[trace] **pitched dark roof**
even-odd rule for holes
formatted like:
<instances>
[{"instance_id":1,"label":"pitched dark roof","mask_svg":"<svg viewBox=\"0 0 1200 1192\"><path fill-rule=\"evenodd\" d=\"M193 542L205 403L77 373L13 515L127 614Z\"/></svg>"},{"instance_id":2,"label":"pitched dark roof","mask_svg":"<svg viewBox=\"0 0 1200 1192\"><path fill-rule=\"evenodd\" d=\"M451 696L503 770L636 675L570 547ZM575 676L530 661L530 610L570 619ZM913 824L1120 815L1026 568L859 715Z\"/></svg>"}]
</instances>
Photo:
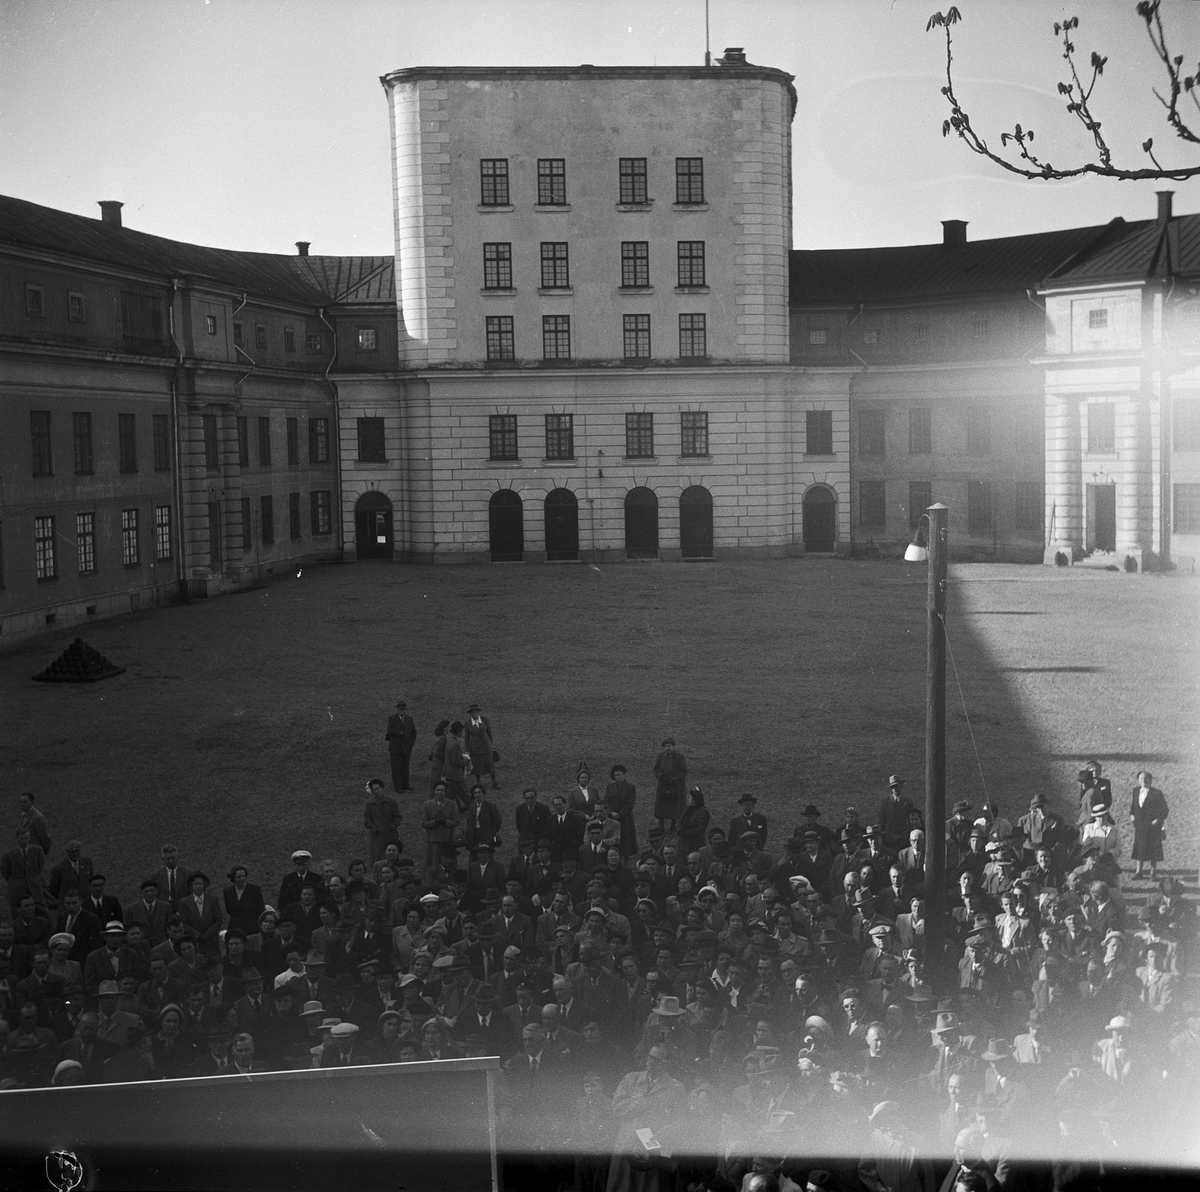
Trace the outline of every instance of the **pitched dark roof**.
<instances>
[{"instance_id":1,"label":"pitched dark roof","mask_svg":"<svg viewBox=\"0 0 1200 1192\"><path fill-rule=\"evenodd\" d=\"M1130 226L1119 218L1105 225L978 241L952 246L940 244L836 250L793 250L790 254L790 301L792 305L926 301L972 295L984 297L1028 289L1124 232Z\"/></svg>"},{"instance_id":2,"label":"pitched dark roof","mask_svg":"<svg viewBox=\"0 0 1200 1192\"><path fill-rule=\"evenodd\" d=\"M1152 220L1128 225L1124 236L1082 260L1047 277L1046 284L1053 286L1200 275L1200 215L1185 215L1173 219L1164 226Z\"/></svg>"},{"instance_id":3,"label":"pitched dark roof","mask_svg":"<svg viewBox=\"0 0 1200 1192\"><path fill-rule=\"evenodd\" d=\"M98 263L167 277L200 276L261 297L316 307L359 302L395 302L394 265L393 257L332 257L265 254L211 248L171 240L0 195L0 244L43 250Z\"/></svg>"}]
</instances>

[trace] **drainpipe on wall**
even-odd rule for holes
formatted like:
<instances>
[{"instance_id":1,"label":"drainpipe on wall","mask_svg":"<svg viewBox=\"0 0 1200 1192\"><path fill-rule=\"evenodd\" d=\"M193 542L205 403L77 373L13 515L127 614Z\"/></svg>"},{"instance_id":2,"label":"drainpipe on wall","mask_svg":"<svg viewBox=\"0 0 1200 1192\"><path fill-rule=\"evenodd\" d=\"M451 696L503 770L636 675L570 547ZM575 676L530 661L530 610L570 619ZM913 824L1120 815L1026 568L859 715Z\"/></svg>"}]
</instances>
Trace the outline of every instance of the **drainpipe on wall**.
<instances>
[{"instance_id":1,"label":"drainpipe on wall","mask_svg":"<svg viewBox=\"0 0 1200 1192\"><path fill-rule=\"evenodd\" d=\"M235 390L239 389L244 380L256 370L257 366L256 362L235 342L234 345L235 353L240 354L250 365L250 369L235 381ZM234 317L244 308L248 301L248 293L243 293L241 303L233 310L232 315Z\"/></svg>"},{"instance_id":2,"label":"drainpipe on wall","mask_svg":"<svg viewBox=\"0 0 1200 1192\"><path fill-rule=\"evenodd\" d=\"M340 445L340 397L337 385L332 380L330 375L337 358L337 343L335 329L325 317L325 311L322 307L318 312L320 319L330 332L333 351L325 372L325 379L331 390L334 407L334 421L335 479L339 499L337 523L338 527L337 540L340 552L344 553L345 549L344 534L342 476L342 463ZM395 540L395 527L393 523L393 545Z\"/></svg>"},{"instance_id":3,"label":"drainpipe on wall","mask_svg":"<svg viewBox=\"0 0 1200 1192\"><path fill-rule=\"evenodd\" d=\"M186 538L183 519L183 491L181 433L178 399L178 382L184 359L182 350L175 336L175 310L174 295L180 291L181 279L172 278L172 301L169 311L168 330L177 357L171 380L171 412L173 428L172 444L174 477L172 485L177 544L177 563L180 594L185 601L190 595L187 582L186 551Z\"/></svg>"}]
</instances>

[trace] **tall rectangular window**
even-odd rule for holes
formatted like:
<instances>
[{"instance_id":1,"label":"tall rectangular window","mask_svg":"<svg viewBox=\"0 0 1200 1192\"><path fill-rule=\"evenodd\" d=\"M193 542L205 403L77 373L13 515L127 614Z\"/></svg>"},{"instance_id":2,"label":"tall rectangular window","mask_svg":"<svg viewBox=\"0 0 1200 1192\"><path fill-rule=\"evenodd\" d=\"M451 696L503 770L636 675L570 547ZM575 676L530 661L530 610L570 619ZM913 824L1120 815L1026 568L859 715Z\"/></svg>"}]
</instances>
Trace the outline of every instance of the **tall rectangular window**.
<instances>
[{"instance_id":1,"label":"tall rectangular window","mask_svg":"<svg viewBox=\"0 0 1200 1192\"><path fill-rule=\"evenodd\" d=\"M704 200L703 158L694 158L682 157L676 159L676 204L702 204Z\"/></svg>"},{"instance_id":2,"label":"tall rectangular window","mask_svg":"<svg viewBox=\"0 0 1200 1192\"><path fill-rule=\"evenodd\" d=\"M260 514L261 520L260 533L262 544L266 546L273 545L275 538L274 528L273 499L272 495L262 495L260 499Z\"/></svg>"},{"instance_id":3,"label":"tall rectangular window","mask_svg":"<svg viewBox=\"0 0 1200 1192\"><path fill-rule=\"evenodd\" d=\"M481 168L481 206L506 206L510 204L509 190L508 159L482 159L480 164Z\"/></svg>"},{"instance_id":4,"label":"tall rectangular window","mask_svg":"<svg viewBox=\"0 0 1200 1192\"><path fill-rule=\"evenodd\" d=\"M215 472L220 470L217 415L213 414L202 414L202 422L203 440L206 472ZM239 431L242 425L239 418Z\"/></svg>"},{"instance_id":5,"label":"tall rectangular window","mask_svg":"<svg viewBox=\"0 0 1200 1192\"><path fill-rule=\"evenodd\" d=\"M648 242L621 242L621 286L628 288L643 288L649 286Z\"/></svg>"},{"instance_id":6,"label":"tall rectangular window","mask_svg":"<svg viewBox=\"0 0 1200 1192\"><path fill-rule=\"evenodd\" d=\"M645 204L648 198L647 181L647 158L619 158L619 203L624 204Z\"/></svg>"},{"instance_id":7,"label":"tall rectangular window","mask_svg":"<svg viewBox=\"0 0 1200 1192\"><path fill-rule=\"evenodd\" d=\"M1115 449L1115 404L1091 402L1086 405L1087 419L1088 451L1094 453L1112 453Z\"/></svg>"},{"instance_id":8,"label":"tall rectangular window","mask_svg":"<svg viewBox=\"0 0 1200 1192\"><path fill-rule=\"evenodd\" d=\"M253 526L251 500L248 496L240 499L241 539L241 546L243 553L251 551L253 546Z\"/></svg>"},{"instance_id":9,"label":"tall rectangular window","mask_svg":"<svg viewBox=\"0 0 1200 1192\"><path fill-rule=\"evenodd\" d=\"M991 451L991 411L985 407L974 407L968 411L967 444L967 450L969 455L989 455Z\"/></svg>"},{"instance_id":10,"label":"tall rectangular window","mask_svg":"<svg viewBox=\"0 0 1200 1192\"><path fill-rule=\"evenodd\" d=\"M512 276L511 243L496 242L483 244L484 260L484 289L511 289L513 284Z\"/></svg>"},{"instance_id":11,"label":"tall rectangular window","mask_svg":"<svg viewBox=\"0 0 1200 1192\"><path fill-rule=\"evenodd\" d=\"M805 453L812 455L834 455L833 442L833 414L831 410L806 410L806 434Z\"/></svg>"},{"instance_id":12,"label":"tall rectangular window","mask_svg":"<svg viewBox=\"0 0 1200 1192\"><path fill-rule=\"evenodd\" d=\"M272 459L271 446L271 423L270 416L257 418L258 461L260 466L267 467L271 466Z\"/></svg>"},{"instance_id":13,"label":"tall rectangular window","mask_svg":"<svg viewBox=\"0 0 1200 1192\"><path fill-rule=\"evenodd\" d=\"M909 408L909 454L916 455L931 454L931 408L926 407Z\"/></svg>"},{"instance_id":14,"label":"tall rectangular window","mask_svg":"<svg viewBox=\"0 0 1200 1192\"><path fill-rule=\"evenodd\" d=\"M686 411L681 413L681 455L687 457L707 457L709 453L708 412L694 412Z\"/></svg>"},{"instance_id":15,"label":"tall rectangular window","mask_svg":"<svg viewBox=\"0 0 1200 1192\"><path fill-rule=\"evenodd\" d=\"M331 493L327 490L315 490L310 493L311 531L314 536L327 535L332 534L332 514Z\"/></svg>"},{"instance_id":16,"label":"tall rectangular window","mask_svg":"<svg viewBox=\"0 0 1200 1192\"><path fill-rule=\"evenodd\" d=\"M567 288L570 284L569 273L568 242L542 242L540 246L541 272L541 288Z\"/></svg>"},{"instance_id":17,"label":"tall rectangular window","mask_svg":"<svg viewBox=\"0 0 1200 1192\"><path fill-rule=\"evenodd\" d=\"M358 460L364 462L387 462L386 452L384 419L376 417L357 418Z\"/></svg>"},{"instance_id":18,"label":"tall rectangular window","mask_svg":"<svg viewBox=\"0 0 1200 1192\"><path fill-rule=\"evenodd\" d=\"M329 462L330 456L329 429L329 420L325 418L310 418L308 422L309 432L309 463L322 463Z\"/></svg>"},{"instance_id":19,"label":"tall rectangular window","mask_svg":"<svg viewBox=\"0 0 1200 1192\"><path fill-rule=\"evenodd\" d=\"M46 580L56 578L57 572L55 530L55 516L44 516L34 518L35 562L37 580Z\"/></svg>"},{"instance_id":20,"label":"tall rectangular window","mask_svg":"<svg viewBox=\"0 0 1200 1192\"><path fill-rule=\"evenodd\" d=\"M287 461L289 465L296 465L300 464L299 452L298 419L294 417L287 417L286 423Z\"/></svg>"},{"instance_id":21,"label":"tall rectangular window","mask_svg":"<svg viewBox=\"0 0 1200 1192\"><path fill-rule=\"evenodd\" d=\"M140 560L138 509L122 509L121 518L122 556L124 565L129 566L136 566Z\"/></svg>"},{"instance_id":22,"label":"tall rectangular window","mask_svg":"<svg viewBox=\"0 0 1200 1192\"><path fill-rule=\"evenodd\" d=\"M73 431L75 475L93 475L93 446L91 414L87 412L78 412L73 414Z\"/></svg>"},{"instance_id":23,"label":"tall rectangular window","mask_svg":"<svg viewBox=\"0 0 1200 1192\"><path fill-rule=\"evenodd\" d=\"M706 331L706 315L702 313L679 314L680 357L703 357L707 355Z\"/></svg>"},{"instance_id":24,"label":"tall rectangular window","mask_svg":"<svg viewBox=\"0 0 1200 1192\"><path fill-rule=\"evenodd\" d=\"M86 310L85 295L80 292L68 292L68 313L69 321L73 322L82 323L86 321Z\"/></svg>"},{"instance_id":25,"label":"tall rectangular window","mask_svg":"<svg viewBox=\"0 0 1200 1192\"><path fill-rule=\"evenodd\" d=\"M884 411L880 409L860 409L858 416L858 456L863 457L879 457L885 455L885 418Z\"/></svg>"},{"instance_id":26,"label":"tall rectangular window","mask_svg":"<svg viewBox=\"0 0 1200 1192\"><path fill-rule=\"evenodd\" d=\"M78 567L79 574L88 574L96 571L95 554L95 512L85 512L76 514L76 527Z\"/></svg>"},{"instance_id":27,"label":"tall rectangular window","mask_svg":"<svg viewBox=\"0 0 1200 1192\"><path fill-rule=\"evenodd\" d=\"M233 340L235 345L241 347L244 343L243 323L236 320L233 324Z\"/></svg>"},{"instance_id":28,"label":"tall rectangular window","mask_svg":"<svg viewBox=\"0 0 1200 1192\"><path fill-rule=\"evenodd\" d=\"M705 241L678 241L677 246L678 285L682 287L706 285L705 260Z\"/></svg>"},{"instance_id":29,"label":"tall rectangular window","mask_svg":"<svg viewBox=\"0 0 1200 1192\"><path fill-rule=\"evenodd\" d=\"M1017 482L1015 488L1015 523L1017 531L1032 535L1036 534L1040 536L1044 529L1044 509L1043 486L1040 482Z\"/></svg>"},{"instance_id":30,"label":"tall rectangular window","mask_svg":"<svg viewBox=\"0 0 1200 1192\"><path fill-rule=\"evenodd\" d=\"M555 315L553 316L543 316L543 359L570 359L571 352L570 316Z\"/></svg>"},{"instance_id":31,"label":"tall rectangular window","mask_svg":"<svg viewBox=\"0 0 1200 1192\"><path fill-rule=\"evenodd\" d=\"M295 353L297 349L296 331L294 327L285 326L284 331L284 348L286 353Z\"/></svg>"},{"instance_id":32,"label":"tall rectangular window","mask_svg":"<svg viewBox=\"0 0 1200 1192\"><path fill-rule=\"evenodd\" d=\"M236 421L239 466L247 469L250 465L250 457L248 423L248 418L244 416L237 416Z\"/></svg>"},{"instance_id":33,"label":"tall rectangular window","mask_svg":"<svg viewBox=\"0 0 1200 1192\"><path fill-rule=\"evenodd\" d=\"M156 471L171 471L171 453L170 420L167 414L153 414L152 419L153 449L154 455L154 467Z\"/></svg>"},{"instance_id":34,"label":"tall rectangular window","mask_svg":"<svg viewBox=\"0 0 1200 1192\"><path fill-rule=\"evenodd\" d=\"M886 524L886 487L884 481L859 481L859 526L866 528L884 528Z\"/></svg>"},{"instance_id":35,"label":"tall rectangular window","mask_svg":"<svg viewBox=\"0 0 1200 1192\"><path fill-rule=\"evenodd\" d=\"M515 342L512 316L486 316L485 321L486 343L487 360L515 360Z\"/></svg>"},{"instance_id":36,"label":"tall rectangular window","mask_svg":"<svg viewBox=\"0 0 1200 1192\"><path fill-rule=\"evenodd\" d=\"M267 328L265 324L258 323L255 328L256 334L256 348L264 350L267 348Z\"/></svg>"},{"instance_id":37,"label":"tall rectangular window","mask_svg":"<svg viewBox=\"0 0 1200 1192\"><path fill-rule=\"evenodd\" d=\"M119 448L119 469L121 473L136 473L138 469L137 464L137 447L136 414L118 414Z\"/></svg>"},{"instance_id":38,"label":"tall rectangular window","mask_svg":"<svg viewBox=\"0 0 1200 1192\"><path fill-rule=\"evenodd\" d=\"M289 536L292 541L299 540L302 536L300 506L300 492L290 492L289 497L288 515L289 519Z\"/></svg>"},{"instance_id":39,"label":"tall rectangular window","mask_svg":"<svg viewBox=\"0 0 1200 1192\"><path fill-rule=\"evenodd\" d=\"M121 291L121 317L124 348L129 352L154 354L161 350L164 333L163 307L161 297L133 291Z\"/></svg>"},{"instance_id":40,"label":"tall rectangular window","mask_svg":"<svg viewBox=\"0 0 1200 1192\"><path fill-rule=\"evenodd\" d=\"M574 460L573 431L573 414L547 414L545 418L545 458L556 460Z\"/></svg>"},{"instance_id":41,"label":"tall rectangular window","mask_svg":"<svg viewBox=\"0 0 1200 1192\"><path fill-rule=\"evenodd\" d=\"M518 448L517 415L489 415L489 458L494 461L510 461L519 459Z\"/></svg>"},{"instance_id":42,"label":"tall rectangular window","mask_svg":"<svg viewBox=\"0 0 1200 1192\"><path fill-rule=\"evenodd\" d=\"M53 460L51 430L51 411L32 410L30 414L32 458L32 476L53 476Z\"/></svg>"},{"instance_id":43,"label":"tall rectangular window","mask_svg":"<svg viewBox=\"0 0 1200 1192\"><path fill-rule=\"evenodd\" d=\"M172 514L170 505L157 505L154 510L154 527L156 560L161 561L171 559L173 550L172 531Z\"/></svg>"},{"instance_id":44,"label":"tall rectangular window","mask_svg":"<svg viewBox=\"0 0 1200 1192\"><path fill-rule=\"evenodd\" d=\"M1190 399L1176 399L1173 404L1172 448L1176 452L1200 452L1200 400Z\"/></svg>"},{"instance_id":45,"label":"tall rectangular window","mask_svg":"<svg viewBox=\"0 0 1200 1192\"><path fill-rule=\"evenodd\" d=\"M31 285L27 284L25 288L25 305L27 317L44 317L46 313L44 290L42 286Z\"/></svg>"},{"instance_id":46,"label":"tall rectangular window","mask_svg":"<svg viewBox=\"0 0 1200 1192\"><path fill-rule=\"evenodd\" d=\"M650 327L650 316L646 314L625 314L623 318L623 354L625 359L650 358L651 354Z\"/></svg>"},{"instance_id":47,"label":"tall rectangular window","mask_svg":"<svg viewBox=\"0 0 1200 1192\"><path fill-rule=\"evenodd\" d=\"M925 512L933 502L932 493L932 483L928 481L909 481L909 528L915 530Z\"/></svg>"},{"instance_id":48,"label":"tall rectangular window","mask_svg":"<svg viewBox=\"0 0 1200 1192\"><path fill-rule=\"evenodd\" d=\"M538 183L538 205L566 205L565 178L565 159L539 159L537 163Z\"/></svg>"},{"instance_id":49,"label":"tall rectangular window","mask_svg":"<svg viewBox=\"0 0 1200 1192\"><path fill-rule=\"evenodd\" d=\"M1173 531L1178 534L1200 534L1200 484L1174 484L1173 489Z\"/></svg>"},{"instance_id":50,"label":"tall rectangular window","mask_svg":"<svg viewBox=\"0 0 1200 1192\"><path fill-rule=\"evenodd\" d=\"M991 482L981 481L968 481L968 531L973 532L987 532L993 528L993 491Z\"/></svg>"},{"instance_id":51,"label":"tall rectangular window","mask_svg":"<svg viewBox=\"0 0 1200 1192\"><path fill-rule=\"evenodd\" d=\"M654 456L654 443L653 414L648 412L639 412L625 414L626 457L639 458L649 458Z\"/></svg>"}]
</instances>

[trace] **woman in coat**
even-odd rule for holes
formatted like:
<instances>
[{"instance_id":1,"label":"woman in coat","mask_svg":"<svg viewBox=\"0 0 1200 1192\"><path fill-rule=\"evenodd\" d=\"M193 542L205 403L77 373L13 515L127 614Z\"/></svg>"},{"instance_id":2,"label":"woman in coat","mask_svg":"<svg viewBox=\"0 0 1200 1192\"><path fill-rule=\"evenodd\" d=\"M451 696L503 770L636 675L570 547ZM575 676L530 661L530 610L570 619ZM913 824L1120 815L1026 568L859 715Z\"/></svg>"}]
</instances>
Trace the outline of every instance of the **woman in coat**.
<instances>
[{"instance_id":1,"label":"woman in coat","mask_svg":"<svg viewBox=\"0 0 1200 1192\"><path fill-rule=\"evenodd\" d=\"M598 792L591 786L590 773L586 765L581 764L577 772L576 785L567 792L568 809L580 812L589 819L594 816L599 798Z\"/></svg>"},{"instance_id":2,"label":"woman in coat","mask_svg":"<svg viewBox=\"0 0 1200 1192\"><path fill-rule=\"evenodd\" d=\"M1168 814L1168 807L1162 791L1152 786L1152 773L1144 770L1138 773L1138 786L1134 789L1131 802L1130 819L1134 827L1134 840L1131 856L1136 864L1135 880L1143 878L1143 866L1148 862L1150 880L1156 880L1156 867L1163 859L1164 822Z\"/></svg>"},{"instance_id":3,"label":"woman in coat","mask_svg":"<svg viewBox=\"0 0 1200 1192\"><path fill-rule=\"evenodd\" d=\"M623 857L628 858L637 854L637 837L634 816L634 809L636 802L636 787L626 780L626 766L617 763L610 770L610 782L605 789L605 801L611 812L617 816L621 828L620 841L620 849Z\"/></svg>"},{"instance_id":4,"label":"woman in coat","mask_svg":"<svg viewBox=\"0 0 1200 1192\"><path fill-rule=\"evenodd\" d=\"M710 813L706 806L703 792L699 784L693 784L688 793L688 804L679 822L679 852L685 858L692 852L697 852L706 843L706 835L710 821Z\"/></svg>"},{"instance_id":5,"label":"woman in coat","mask_svg":"<svg viewBox=\"0 0 1200 1192\"><path fill-rule=\"evenodd\" d=\"M222 891L229 929L237 928L245 934L252 947L257 943L259 928L259 920L265 909L265 902L260 886L249 883L247 866L237 864L227 874L230 884Z\"/></svg>"},{"instance_id":6,"label":"woman in coat","mask_svg":"<svg viewBox=\"0 0 1200 1192\"><path fill-rule=\"evenodd\" d=\"M653 771L657 780L654 815L663 831L675 832L676 822L683 813L685 801L687 767L683 755L676 750L674 738L664 738L662 751L656 759Z\"/></svg>"}]
</instances>

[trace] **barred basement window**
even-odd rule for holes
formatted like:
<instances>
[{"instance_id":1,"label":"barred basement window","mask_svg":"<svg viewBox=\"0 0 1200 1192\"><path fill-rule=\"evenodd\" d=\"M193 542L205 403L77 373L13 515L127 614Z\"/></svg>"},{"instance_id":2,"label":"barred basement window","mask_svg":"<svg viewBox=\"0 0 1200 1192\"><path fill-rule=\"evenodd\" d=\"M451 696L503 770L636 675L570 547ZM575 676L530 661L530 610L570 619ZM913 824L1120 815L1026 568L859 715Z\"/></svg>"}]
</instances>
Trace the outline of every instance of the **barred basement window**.
<instances>
[{"instance_id":1,"label":"barred basement window","mask_svg":"<svg viewBox=\"0 0 1200 1192\"><path fill-rule=\"evenodd\" d=\"M702 204L704 200L703 158L676 158L676 204Z\"/></svg>"},{"instance_id":2,"label":"barred basement window","mask_svg":"<svg viewBox=\"0 0 1200 1192\"><path fill-rule=\"evenodd\" d=\"M706 332L706 315L702 313L679 314L680 357L703 357L707 355Z\"/></svg>"},{"instance_id":3,"label":"barred basement window","mask_svg":"<svg viewBox=\"0 0 1200 1192\"><path fill-rule=\"evenodd\" d=\"M289 465L296 465L300 464L298 437L298 419L294 417L287 417L286 424L287 460Z\"/></svg>"},{"instance_id":4,"label":"barred basement window","mask_svg":"<svg viewBox=\"0 0 1200 1192\"><path fill-rule=\"evenodd\" d=\"M494 461L512 461L518 459L517 415L489 415L489 458Z\"/></svg>"},{"instance_id":5,"label":"barred basement window","mask_svg":"<svg viewBox=\"0 0 1200 1192\"><path fill-rule=\"evenodd\" d=\"M573 435L573 414L547 414L545 418L545 455L546 459L565 460L574 460Z\"/></svg>"},{"instance_id":6,"label":"barred basement window","mask_svg":"<svg viewBox=\"0 0 1200 1192\"><path fill-rule=\"evenodd\" d=\"M650 458L654 456L654 442L653 413L639 412L625 414L626 457L639 458Z\"/></svg>"},{"instance_id":7,"label":"barred basement window","mask_svg":"<svg viewBox=\"0 0 1200 1192\"><path fill-rule=\"evenodd\" d=\"M308 422L309 430L309 463L324 463L329 462L330 456L329 430L329 420L325 418L310 418Z\"/></svg>"},{"instance_id":8,"label":"barred basement window","mask_svg":"<svg viewBox=\"0 0 1200 1192\"><path fill-rule=\"evenodd\" d=\"M705 457L709 455L708 416L707 412L681 412L681 455L687 457Z\"/></svg>"},{"instance_id":9,"label":"barred basement window","mask_svg":"<svg viewBox=\"0 0 1200 1192\"><path fill-rule=\"evenodd\" d=\"M331 493L326 490L313 490L310 495L312 535L330 535L332 531L331 502Z\"/></svg>"},{"instance_id":10,"label":"barred basement window","mask_svg":"<svg viewBox=\"0 0 1200 1192\"><path fill-rule=\"evenodd\" d=\"M260 533L261 541L264 546L273 545L275 537L274 531L273 500L272 495L262 495L260 499L260 514L261 520Z\"/></svg>"},{"instance_id":11,"label":"barred basement window","mask_svg":"<svg viewBox=\"0 0 1200 1192\"><path fill-rule=\"evenodd\" d=\"M93 475L93 443L91 414L86 412L73 413L73 435L75 475Z\"/></svg>"},{"instance_id":12,"label":"barred basement window","mask_svg":"<svg viewBox=\"0 0 1200 1192\"><path fill-rule=\"evenodd\" d=\"M480 164L481 168L481 206L506 206L510 204L509 192L508 159L482 159Z\"/></svg>"},{"instance_id":13,"label":"barred basement window","mask_svg":"<svg viewBox=\"0 0 1200 1192\"><path fill-rule=\"evenodd\" d=\"M811 410L806 412L806 434L805 453L813 455L834 455L833 442L833 431L832 410Z\"/></svg>"},{"instance_id":14,"label":"barred basement window","mask_svg":"<svg viewBox=\"0 0 1200 1192\"><path fill-rule=\"evenodd\" d=\"M541 288L566 288L570 285L569 275L568 242L542 242L540 247L541 267Z\"/></svg>"},{"instance_id":15,"label":"barred basement window","mask_svg":"<svg viewBox=\"0 0 1200 1192\"><path fill-rule=\"evenodd\" d=\"M76 522L76 540L78 559L78 568L79 574L88 574L96 571L95 558L95 516L94 512L77 513Z\"/></svg>"},{"instance_id":16,"label":"barred basement window","mask_svg":"<svg viewBox=\"0 0 1200 1192\"><path fill-rule=\"evenodd\" d=\"M157 505L154 510L155 542L156 557L158 561L169 560L172 556L173 549L172 534L172 522L171 507L167 505Z\"/></svg>"},{"instance_id":17,"label":"barred basement window","mask_svg":"<svg viewBox=\"0 0 1200 1192\"><path fill-rule=\"evenodd\" d=\"M484 262L484 289L512 289L511 242L496 242L483 244Z\"/></svg>"},{"instance_id":18,"label":"barred basement window","mask_svg":"<svg viewBox=\"0 0 1200 1192\"><path fill-rule=\"evenodd\" d=\"M557 316L543 316L543 359L570 359L571 352L570 316L555 315Z\"/></svg>"},{"instance_id":19,"label":"barred basement window","mask_svg":"<svg viewBox=\"0 0 1200 1192\"><path fill-rule=\"evenodd\" d=\"M648 242L621 242L621 286L627 288L643 288L649 286L648 263Z\"/></svg>"},{"instance_id":20,"label":"barred basement window","mask_svg":"<svg viewBox=\"0 0 1200 1192\"><path fill-rule=\"evenodd\" d=\"M539 159L537 164L538 176L538 205L566 205L565 185L565 159Z\"/></svg>"},{"instance_id":21,"label":"barred basement window","mask_svg":"<svg viewBox=\"0 0 1200 1192\"><path fill-rule=\"evenodd\" d=\"M46 580L56 578L57 572L55 530L55 520L54 515L34 518L35 564L37 580Z\"/></svg>"},{"instance_id":22,"label":"barred basement window","mask_svg":"<svg viewBox=\"0 0 1200 1192\"><path fill-rule=\"evenodd\" d=\"M619 203L624 204L643 204L647 202L647 158L620 158L619 163Z\"/></svg>"},{"instance_id":23,"label":"barred basement window","mask_svg":"<svg viewBox=\"0 0 1200 1192\"><path fill-rule=\"evenodd\" d=\"M646 314L623 315L623 354L625 359L650 358L651 354L650 329L650 316Z\"/></svg>"},{"instance_id":24,"label":"barred basement window","mask_svg":"<svg viewBox=\"0 0 1200 1192\"><path fill-rule=\"evenodd\" d=\"M154 467L156 471L171 471L171 456L170 423L169 416L164 414L153 414L152 419L153 447L154 455Z\"/></svg>"},{"instance_id":25,"label":"barred basement window","mask_svg":"<svg viewBox=\"0 0 1200 1192\"><path fill-rule=\"evenodd\" d=\"M509 316L487 316L485 320L486 344L487 360L515 360L515 348L513 318Z\"/></svg>"},{"instance_id":26,"label":"barred basement window","mask_svg":"<svg viewBox=\"0 0 1200 1192\"><path fill-rule=\"evenodd\" d=\"M705 241L679 241L677 246L678 285L682 287L689 286L706 286L705 257Z\"/></svg>"},{"instance_id":27,"label":"barred basement window","mask_svg":"<svg viewBox=\"0 0 1200 1192\"><path fill-rule=\"evenodd\" d=\"M140 560L140 554L138 526L138 510L134 508L122 510L121 520L122 555L124 566L136 566Z\"/></svg>"},{"instance_id":28,"label":"barred basement window","mask_svg":"<svg viewBox=\"0 0 1200 1192\"><path fill-rule=\"evenodd\" d=\"M137 472L137 447L136 414L118 414L119 448L119 469L121 473L130 474Z\"/></svg>"}]
</instances>

